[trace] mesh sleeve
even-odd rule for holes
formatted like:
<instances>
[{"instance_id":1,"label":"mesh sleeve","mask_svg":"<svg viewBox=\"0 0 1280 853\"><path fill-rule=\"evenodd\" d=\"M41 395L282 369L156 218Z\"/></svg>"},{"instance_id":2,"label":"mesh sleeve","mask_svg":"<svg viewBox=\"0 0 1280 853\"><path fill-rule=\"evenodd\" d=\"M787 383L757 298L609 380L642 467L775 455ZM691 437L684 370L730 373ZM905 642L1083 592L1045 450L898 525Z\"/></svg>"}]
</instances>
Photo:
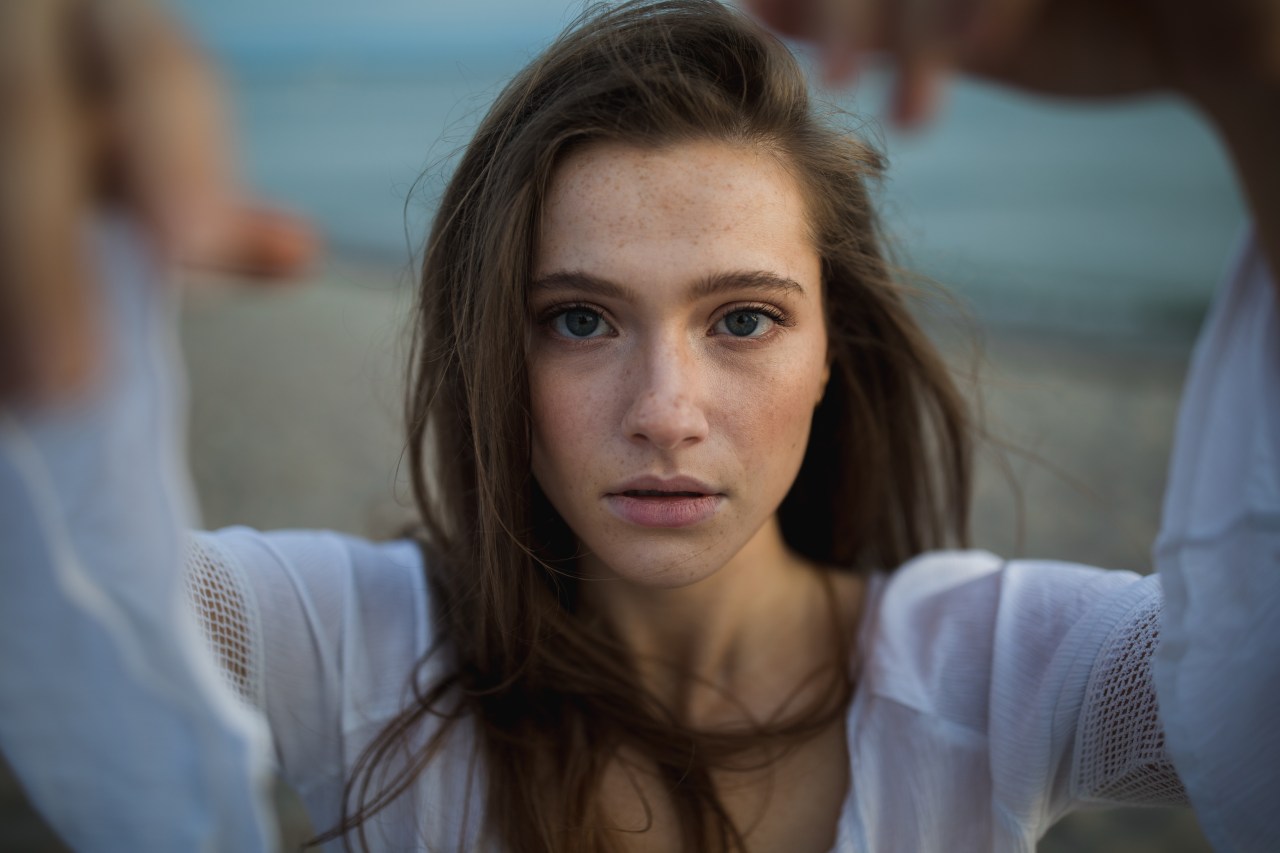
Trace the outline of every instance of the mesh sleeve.
<instances>
[{"instance_id":1,"label":"mesh sleeve","mask_svg":"<svg viewBox=\"0 0 1280 853\"><path fill-rule=\"evenodd\" d=\"M237 561L211 538L195 534L188 537L184 557L184 577L186 598L218 663L222 678L240 699L255 708L262 708L262 637L257 603Z\"/></svg>"},{"instance_id":2,"label":"mesh sleeve","mask_svg":"<svg viewBox=\"0 0 1280 853\"><path fill-rule=\"evenodd\" d=\"M1187 805L1186 793L1166 750L1164 730L1159 715L1152 668L1158 640L1163 597L1154 595L1117 627L1105 641L1090 676L1076 740L1073 785L1078 799L1099 802L1120 802L1139 805Z\"/></svg>"}]
</instances>

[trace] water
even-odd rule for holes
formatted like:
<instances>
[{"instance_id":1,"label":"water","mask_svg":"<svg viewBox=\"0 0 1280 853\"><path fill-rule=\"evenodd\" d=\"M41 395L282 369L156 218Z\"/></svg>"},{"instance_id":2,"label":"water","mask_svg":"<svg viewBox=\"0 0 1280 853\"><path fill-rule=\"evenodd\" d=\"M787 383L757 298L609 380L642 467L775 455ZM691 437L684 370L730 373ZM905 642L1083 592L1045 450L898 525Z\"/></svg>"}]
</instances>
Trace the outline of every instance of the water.
<instances>
[{"instance_id":1,"label":"water","mask_svg":"<svg viewBox=\"0 0 1280 853\"><path fill-rule=\"evenodd\" d=\"M1186 338L1193 330L1242 226L1245 216L1226 161L1208 129L1172 98L1099 108L1035 101L990 87L966 84L954 88L946 112L930 131L919 136L881 135L892 166L879 198L902 258L913 269L957 292L984 321L1105 337ZM430 50L415 42L415 30L365 29L343 42L329 20L324 37L253 35L229 40L218 49L229 71L246 171L260 191L314 217L336 251L405 264L417 249L449 165L502 83L555 31L550 24L523 39L485 40L459 34L445 46L440 32L430 35ZM873 116L883 94L874 78L840 105Z\"/></svg>"},{"instance_id":2,"label":"water","mask_svg":"<svg viewBox=\"0 0 1280 853\"><path fill-rule=\"evenodd\" d=\"M1227 163L1206 126L1174 99L1087 109L1034 101L988 87L967 86L956 91L948 114L933 135L891 142L891 177L884 192L894 229L919 269L964 293L987 319L1076 329L1106 335L1178 333L1194 326L1224 262L1243 229L1243 209Z\"/></svg>"},{"instance_id":3,"label":"water","mask_svg":"<svg viewBox=\"0 0 1280 853\"><path fill-rule=\"evenodd\" d=\"M390 76L370 80L323 76L300 79L260 79L235 87L243 160L252 184L267 196L307 213L322 227L334 249L403 263L421 240L455 152L464 145L489 98L485 97L497 79L490 74L477 78L461 73L444 75Z\"/></svg>"}]
</instances>

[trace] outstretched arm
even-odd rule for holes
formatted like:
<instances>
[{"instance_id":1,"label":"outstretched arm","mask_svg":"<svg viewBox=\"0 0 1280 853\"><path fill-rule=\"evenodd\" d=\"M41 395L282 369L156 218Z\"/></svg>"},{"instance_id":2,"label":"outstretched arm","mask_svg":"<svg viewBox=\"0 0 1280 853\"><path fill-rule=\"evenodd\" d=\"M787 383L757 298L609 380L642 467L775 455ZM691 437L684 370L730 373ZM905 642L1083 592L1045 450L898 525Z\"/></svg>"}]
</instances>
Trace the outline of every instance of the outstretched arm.
<instances>
[{"instance_id":1,"label":"outstretched arm","mask_svg":"<svg viewBox=\"0 0 1280 853\"><path fill-rule=\"evenodd\" d=\"M182 399L172 344L172 300L161 298L154 265L134 225L120 218L99 220L79 236L99 275L103 333L94 388L58 405L0 407L0 747L36 808L73 849L270 850L276 842L268 791L271 757L266 727L223 690L212 659L183 607L182 538L193 520L181 438Z\"/></svg>"},{"instance_id":2,"label":"outstretched arm","mask_svg":"<svg viewBox=\"0 0 1280 853\"><path fill-rule=\"evenodd\" d=\"M173 302L166 279L175 260L271 277L287 274L305 262L313 244L306 229L288 217L242 206L224 145L214 78L177 31L148 0L8 0L0 5L0 746L34 804L75 849L269 849L277 844L267 794L270 754L265 727L220 688L214 664L182 604L181 538L192 519L182 446L180 373L171 340Z\"/></svg>"},{"instance_id":3,"label":"outstretched arm","mask_svg":"<svg viewBox=\"0 0 1280 853\"><path fill-rule=\"evenodd\" d=\"M1276 294L1280 294L1280 155L1280 80L1207 94L1198 102L1210 117L1230 152L1235 169L1246 196L1255 227L1257 239L1265 255ZM1280 39L1276 39L1276 63L1280 67Z\"/></svg>"}]
</instances>

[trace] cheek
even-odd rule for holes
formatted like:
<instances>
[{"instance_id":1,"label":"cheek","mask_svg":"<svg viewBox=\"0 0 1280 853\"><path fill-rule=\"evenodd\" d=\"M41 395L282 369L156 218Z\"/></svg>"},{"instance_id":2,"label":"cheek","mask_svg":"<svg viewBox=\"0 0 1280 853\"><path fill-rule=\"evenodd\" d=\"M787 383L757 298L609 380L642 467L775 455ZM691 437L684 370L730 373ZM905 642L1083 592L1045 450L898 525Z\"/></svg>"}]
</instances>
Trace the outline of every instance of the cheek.
<instances>
[{"instance_id":1,"label":"cheek","mask_svg":"<svg viewBox=\"0 0 1280 853\"><path fill-rule=\"evenodd\" d=\"M558 455L555 439L575 430L574 418L576 414L575 408L566 404L563 395L552 380L552 371L531 364L529 371L530 406L532 441L532 464L535 477L545 482L549 461Z\"/></svg>"},{"instance_id":2,"label":"cheek","mask_svg":"<svg viewBox=\"0 0 1280 853\"><path fill-rule=\"evenodd\" d=\"M533 472L545 489L549 489L572 473L579 476L590 471L589 461L593 448L599 447L601 425L612 404L600 383L557 364L531 358L529 369ZM571 464L576 469L573 473L564 469Z\"/></svg>"},{"instance_id":3,"label":"cheek","mask_svg":"<svg viewBox=\"0 0 1280 853\"><path fill-rule=\"evenodd\" d=\"M797 381L798 377L806 374L785 373L769 385L769 389L752 420L749 437L755 445L763 445L762 450L788 457L803 453L807 442L816 395L817 382Z\"/></svg>"},{"instance_id":4,"label":"cheek","mask_svg":"<svg viewBox=\"0 0 1280 853\"><path fill-rule=\"evenodd\" d=\"M769 482L771 491L786 491L798 470L806 449L814 410L823 390L826 367L825 335L821 340L771 364L768 370L751 383L727 382L722 392L724 422L735 433L743 464L772 478L780 478L781 482ZM755 393L743 395L744 387L755 388Z\"/></svg>"}]
</instances>

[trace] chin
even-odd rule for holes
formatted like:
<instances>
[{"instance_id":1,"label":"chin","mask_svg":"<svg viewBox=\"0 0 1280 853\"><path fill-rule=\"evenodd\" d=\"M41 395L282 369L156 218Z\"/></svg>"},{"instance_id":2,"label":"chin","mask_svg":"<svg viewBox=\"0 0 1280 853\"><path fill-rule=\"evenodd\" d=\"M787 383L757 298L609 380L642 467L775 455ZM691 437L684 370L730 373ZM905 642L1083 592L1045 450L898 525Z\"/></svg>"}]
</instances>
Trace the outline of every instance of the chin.
<instances>
[{"instance_id":1,"label":"chin","mask_svg":"<svg viewBox=\"0 0 1280 853\"><path fill-rule=\"evenodd\" d=\"M714 576L739 550L725 548L723 543L707 543L704 536L690 537L679 534L659 533L640 536L610 536L602 548L592 549L589 542L583 542L583 554L590 554L582 566L589 576L621 580L636 586L658 590L688 587Z\"/></svg>"}]
</instances>

